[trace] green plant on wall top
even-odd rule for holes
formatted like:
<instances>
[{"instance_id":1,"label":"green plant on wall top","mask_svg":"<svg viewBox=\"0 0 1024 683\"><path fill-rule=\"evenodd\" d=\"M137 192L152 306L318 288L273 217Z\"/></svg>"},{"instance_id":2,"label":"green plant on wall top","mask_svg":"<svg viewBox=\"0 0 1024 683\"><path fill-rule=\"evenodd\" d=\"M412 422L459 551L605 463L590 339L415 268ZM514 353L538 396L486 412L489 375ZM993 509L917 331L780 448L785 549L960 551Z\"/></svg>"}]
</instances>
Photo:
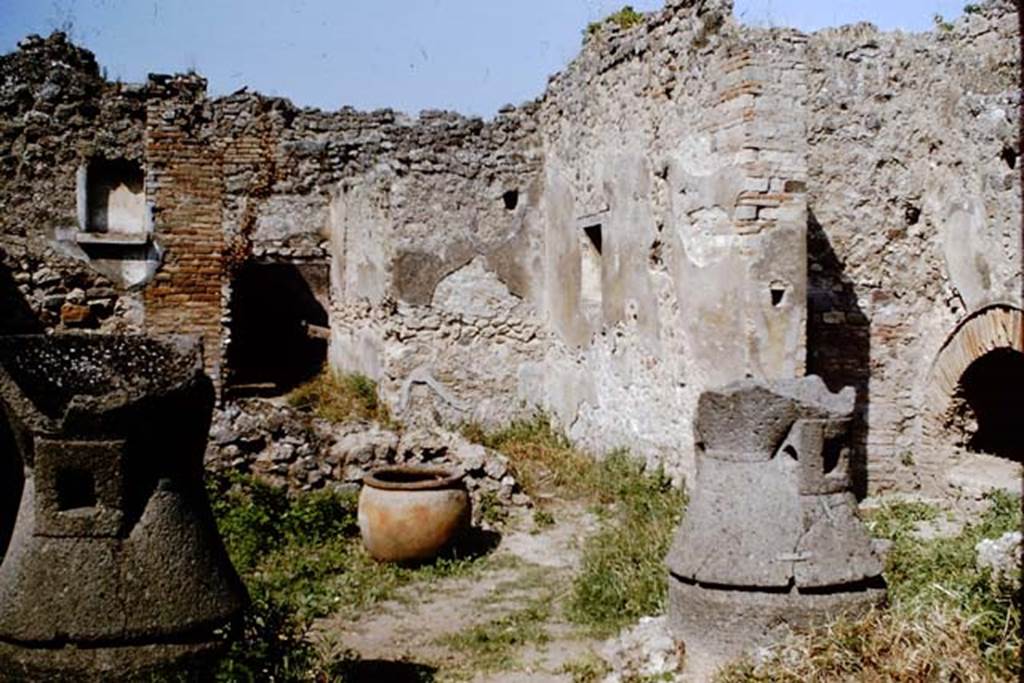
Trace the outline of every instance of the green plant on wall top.
<instances>
[{"instance_id":1,"label":"green plant on wall top","mask_svg":"<svg viewBox=\"0 0 1024 683\"><path fill-rule=\"evenodd\" d=\"M620 10L599 21L591 22L587 27L585 31L586 35L594 35L600 32L603 26L610 22L614 23L621 29L625 30L633 27L643 22L643 14L638 12L630 5L626 5Z\"/></svg>"},{"instance_id":2,"label":"green plant on wall top","mask_svg":"<svg viewBox=\"0 0 1024 683\"><path fill-rule=\"evenodd\" d=\"M942 14L937 13L933 15L933 22L937 30L944 32L951 32L954 28L954 24L945 19Z\"/></svg>"}]
</instances>

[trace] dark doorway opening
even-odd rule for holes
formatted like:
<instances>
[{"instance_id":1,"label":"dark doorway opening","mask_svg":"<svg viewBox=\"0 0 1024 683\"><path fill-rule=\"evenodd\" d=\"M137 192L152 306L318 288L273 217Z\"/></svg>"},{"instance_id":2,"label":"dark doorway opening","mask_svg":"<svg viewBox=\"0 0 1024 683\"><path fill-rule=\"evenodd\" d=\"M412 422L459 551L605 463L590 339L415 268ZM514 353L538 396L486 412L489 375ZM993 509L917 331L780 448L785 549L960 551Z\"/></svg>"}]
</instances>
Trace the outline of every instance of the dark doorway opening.
<instances>
[{"instance_id":1,"label":"dark doorway opening","mask_svg":"<svg viewBox=\"0 0 1024 683\"><path fill-rule=\"evenodd\" d=\"M230 340L227 353L227 387L232 395L275 395L284 393L315 376L326 361L328 316L326 309L327 266L323 264L249 263L241 268L233 284L231 307Z\"/></svg>"},{"instance_id":2,"label":"dark doorway opening","mask_svg":"<svg viewBox=\"0 0 1024 683\"><path fill-rule=\"evenodd\" d=\"M1011 349L995 349L973 362L961 376L959 392L965 405L973 415L976 426L973 434L967 434L967 450L995 455L1019 462L1024 461L1024 412L1022 408L1024 396L1024 353Z\"/></svg>"}]
</instances>

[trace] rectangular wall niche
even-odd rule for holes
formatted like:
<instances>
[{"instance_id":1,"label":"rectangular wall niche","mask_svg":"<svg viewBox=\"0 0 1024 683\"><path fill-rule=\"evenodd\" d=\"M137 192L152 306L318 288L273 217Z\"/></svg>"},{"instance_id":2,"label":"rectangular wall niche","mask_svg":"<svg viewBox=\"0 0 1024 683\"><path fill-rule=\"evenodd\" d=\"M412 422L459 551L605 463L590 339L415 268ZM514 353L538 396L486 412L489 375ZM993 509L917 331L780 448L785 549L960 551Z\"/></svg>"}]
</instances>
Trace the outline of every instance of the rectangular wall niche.
<instances>
[{"instance_id":1,"label":"rectangular wall niche","mask_svg":"<svg viewBox=\"0 0 1024 683\"><path fill-rule=\"evenodd\" d=\"M601 320L602 296L602 229L600 223L582 227L579 234L581 259L580 304L589 320Z\"/></svg>"},{"instance_id":2,"label":"rectangular wall niche","mask_svg":"<svg viewBox=\"0 0 1024 683\"><path fill-rule=\"evenodd\" d=\"M149 231L145 199L143 170L138 163L122 159L111 160L93 159L79 171L79 215L82 230L92 233L107 233L127 235L144 235Z\"/></svg>"}]
</instances>

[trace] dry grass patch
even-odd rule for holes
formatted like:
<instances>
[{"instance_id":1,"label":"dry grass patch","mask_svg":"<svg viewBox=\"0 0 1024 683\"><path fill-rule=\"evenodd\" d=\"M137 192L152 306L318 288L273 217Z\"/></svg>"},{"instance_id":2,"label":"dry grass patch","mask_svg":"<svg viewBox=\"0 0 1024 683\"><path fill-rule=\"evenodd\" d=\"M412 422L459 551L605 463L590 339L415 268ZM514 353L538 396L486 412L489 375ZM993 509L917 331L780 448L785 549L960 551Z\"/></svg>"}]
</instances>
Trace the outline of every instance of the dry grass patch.
<instances>
[{"instance_id":1,"label":"dry grass patch","mask_svg":"<svg viewBox=\"0 0 1024 683\"><path fill-rule=\"evenodd\" d=\"M546 626L552 615L553 595L548 594L531 601L521 609L486 622L472 626L464 631L442 637L438 642L460 654L460 668L452 673L464 673L468 679L473 674L510 670L519 665L517 655L526 645L543 645L551 640Z\"/></svg>"},{"instance_id":2,"label":"dry grass patch","mask_svg":"<svg viewBox=\"0 0 1024 683\"><path fill-rule=\"evenodd\" d=\"M993 681L984 658L969 633L969 626L962 614L947 608L934 607L911 614L902 614L889 611L876 611L859 620L840 619L821 629L790 639L774 651L768 663L758 667L747 661L732 665L716 677L717 683L766 682L801 683L830 683L838 681L873 681L893 683L916 683L924 681L956 681L962 683Z\"/></svg>"},{"instance_id":3,"label":"dry grass patch","mask_svg":"<svg viewBox=\"0 0 1024 683\"><path fill-rule=\"evenodd\" d=\"M1021 677L1021 594L1007 583L993 581L988 571L977 568L975 545L984 538L995 538L1021 527L1021 498L998 492L990 496L991 508L954 537L922 540L914 533L918 522L933 520L941 512L921 503L892 502L871 515L866 524L875 536L893 541L884 572L889 588L890 607L858 619L841 618L822 628L800 633L773 649L767 661L758 666L742 661L719 674L719 683L746 681L871 681L898 683L916 681L1016 681Z\"/></svg>"},{"instance_id":4,"label":"dry grass patch","mask_svg":"<svg viewBox=\"0 0 1024 683\"><path fill-rule=\"evenodd\" d=\"M554 498L575 499L590 497L594 494L590 473L594 468L595 459L572 446L567 437L552 427L548 417L537 414L533 419L517 421L498 431L487 432L477 424L464 425L461 430L463 436L469 440L501 452L508 457L513 474L526 493L541 504Z\"/></svg>"},{"instance_id":5,"label":"dry grass patch","mask_svg":"<svg viewBox=\"0 0 1024 683\"><path fill-rule=\"evenodd\" d=\"M288 402L292 407L311 413L320 418L337 423L353 420L375 421L385 425L392 425L392 419L387 406L380 398L377 385L374 381L364 375L340 373L325 367L315 378L292 391L288 396Z\"/></svg>"}]
</instances>

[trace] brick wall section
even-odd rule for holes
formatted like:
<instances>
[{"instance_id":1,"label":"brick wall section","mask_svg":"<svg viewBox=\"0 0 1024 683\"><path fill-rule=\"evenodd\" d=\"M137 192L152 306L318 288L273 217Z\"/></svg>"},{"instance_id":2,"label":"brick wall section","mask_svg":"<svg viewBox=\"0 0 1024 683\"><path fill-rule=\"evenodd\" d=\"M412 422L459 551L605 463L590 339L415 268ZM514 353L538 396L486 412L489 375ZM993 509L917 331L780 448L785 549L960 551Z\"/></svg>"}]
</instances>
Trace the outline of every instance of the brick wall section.
<instances>
[{"instance_id":1,"label":"brick wall section","mask_svg":"<svg viewBox=\"0 0 1024 683\"><path fill-rule=\"evenodd\" d=\"M146 329L152 333L200 334L204 341L206 370L216 382L220 380L223 252L223 233L221 215L223 185L220 154L212 142L197 133L202 130L205 80L193 76L153 79L150 84L154 95L147 109L146 153L148 165L147 200L153 204L156 239L164 250L164 264L145 291Z\"/></svg>"},{"instance_id":2,"label":"brick wall section","mask_svg":"<svg viewBox=\"0 0 1024 683\"><path fill-rule=\"evenodd\" d=\"M744 32L721 64L721 76L716 80L717 98L710 126L717 152L729 152L742 183L733 212L733 229L752 243L745 248L758 256L751 259L749 274L751 291L750 314L758 320L750 345L754 364L770 377L801 376L805 367L806 339L804 334L806 265L803 255L806 242L806 130L803 106L807 91L804 53L807 37L795 30ZM789 302L781 309L757 307L756 301L769 280L776 280Z\"/></svg>"}]
</instances>

